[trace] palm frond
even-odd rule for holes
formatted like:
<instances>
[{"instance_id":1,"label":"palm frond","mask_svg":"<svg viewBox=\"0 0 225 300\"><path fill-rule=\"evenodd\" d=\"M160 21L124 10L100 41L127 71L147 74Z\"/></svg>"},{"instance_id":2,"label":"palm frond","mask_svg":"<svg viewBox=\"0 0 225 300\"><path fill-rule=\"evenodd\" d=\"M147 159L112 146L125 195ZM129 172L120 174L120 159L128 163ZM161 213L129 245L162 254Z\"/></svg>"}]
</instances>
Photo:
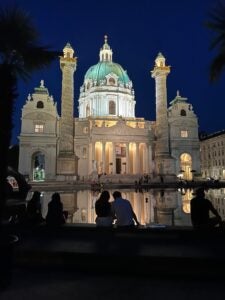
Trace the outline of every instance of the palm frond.
<instances>
[{"instance_id":1,"label":"palm frond","mask_svg":"<svg viewBox=\"0 0 225 300\"><path fill-rule=\"evenodd\" d=\"M225 50L224 52L220 52L214 59L211 64L210 69L210 79L212 82L217 81L225 67Z\"/></svg>"},{"instance_id":2,"label":"palm frond","mask_svg":"<svg viewBox=\"0 0 225 300\"><path fill-rule=\"evenodd\" d=\"M23 53L24 48L25 48L29 45L34 43L38 41L39 35L31 19L28 14L21 10L16 7L10 9L0 9L0 52L9 53L15 49L19 52Z\"/></svg>"},{"instance_id":3,"label":"palm frond","mask_svg":"<svg viewBox=\"0 0 225 300\"><path fill-rule=\"evenodd\" d=\"M61 55L62 55L62 52L48 50L48 47L41 46L38 46L34 47L30 47L26 49L28 53L24 53L24 68L29 72L43 68L49 66L50 63Z\"/></svg>"},{"instance_id":4,"label":"palm frond","mask_svg":"<svg viewBox=\"0 0 225 300\"><path fill-rule=\"evenodd\" d=\"M15 7L11 9L0 9L0 63L5 63L15 67L13 70L14 74L24 80L28 79L31 73L32 72L47 66L62 53L57 51L52 51L46 46L41 46L39 40L39 35L29 15L22 10Z\"/></svg>"},{"instance_id":5,"label":"palm frond","mask_svg":"<svg viewBox=\"0 0 225 300\"><path fill-rule=\"evenodd\" d=\"M225 65L225 6L224 4L220 2L217 7L210 15L210 20L204 25L211 30L214 34L210 44L210 50L216 50L217 52L216 56L213 60L210 67L210 81L214 82L214 81L218 80L219 77L224 69Z\"/></svg>"}]
</instances>

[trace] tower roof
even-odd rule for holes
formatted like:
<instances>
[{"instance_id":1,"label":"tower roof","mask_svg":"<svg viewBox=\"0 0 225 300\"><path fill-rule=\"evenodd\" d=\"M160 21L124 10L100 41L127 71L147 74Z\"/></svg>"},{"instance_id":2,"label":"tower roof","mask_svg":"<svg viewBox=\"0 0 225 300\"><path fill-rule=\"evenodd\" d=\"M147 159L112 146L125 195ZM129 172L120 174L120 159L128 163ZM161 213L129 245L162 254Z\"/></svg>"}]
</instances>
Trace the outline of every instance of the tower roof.
<instances>
[{"instance_id":1,"label":"tower roof","mask_svg":"<svg viewBox=\"0 0 225 300\"><path fill-rule=\"evenodd\" d=\"M69 60L74 59L73 54L74 56L74 50L69 42L67 42L67 43L63 49L63 57Z\"/></svg>"},{"instance_id":2,"label":"tower roof","mask_svg":"<svg viewBox=\"0 0 225 300\"><path fill-rule=\"evenodd\" d=\"M44 85L44 80L41 80L40 83L40 87L37 87L34 89L36 94L49 94L48 90Z\"/></svg>"},{"instance_id":3,"label":"tower roof","mask_svg":"<svg viewBox=\"0 0 225 300\"><path fill-rule=\"evenodd\" d=\"M177 94L175 98L170 102L171 105L179 102L186 102L187 100L187 98L181 96L179 92L179 90L177 90Z\"/></svg>"}]
</instances>

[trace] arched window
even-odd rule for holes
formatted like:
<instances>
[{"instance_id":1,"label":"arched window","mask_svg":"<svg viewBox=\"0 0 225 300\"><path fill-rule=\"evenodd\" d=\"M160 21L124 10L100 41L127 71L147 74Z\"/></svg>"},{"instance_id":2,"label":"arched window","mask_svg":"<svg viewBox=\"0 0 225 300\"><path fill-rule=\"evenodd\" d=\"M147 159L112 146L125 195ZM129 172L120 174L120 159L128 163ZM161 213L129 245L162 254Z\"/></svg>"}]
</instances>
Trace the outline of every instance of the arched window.
<instances>
[{"instance_id":1,"label":"arched window","mask_svg":"<svg viewBox=\"0 0 225 300\"><path fill-rule=\"evenodd\" d=\"M114 101L109 101L109 114L111 115L115 115L116 113L116 106Z\"/></svg>"},{"instance_id":2,"label":"arched window","mask_svg":"<svg viewBox=\"0 0 225 300\"><path fill-rule=\"evenodd\" d=\"M115 85L115 79L111 77L111 79L110 77L108 81L110 85Z\"/></svg>"},{"instance_id":3,"label":"arched window","mask_svg":"<svg viewBox=\"0 0 225 300\"><path fill-rule=\"evenodd\" d=\"M182 116L186 116L186 111L183 109L181 109L180 114Z\"/></svg>"},{"instance_id":4,"label":"arched window","mask_svg":"<svg viewBox=\"0 0 225 300\"><path fill-rule=\"evenodd\" d=\"M38 101L37 104L37 106L36 107L41 109L44 108L44 105L42 101Z\"/></svg>"}]
</instances>

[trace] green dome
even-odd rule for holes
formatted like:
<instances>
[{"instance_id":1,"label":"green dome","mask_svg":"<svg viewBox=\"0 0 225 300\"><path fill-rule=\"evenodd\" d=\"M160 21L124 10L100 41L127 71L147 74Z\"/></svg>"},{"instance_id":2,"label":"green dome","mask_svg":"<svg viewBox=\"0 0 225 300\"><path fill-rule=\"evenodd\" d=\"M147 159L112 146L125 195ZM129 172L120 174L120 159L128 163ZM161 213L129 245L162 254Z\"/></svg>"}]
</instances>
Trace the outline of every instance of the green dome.
<instances>
[{"instance_id":1,"label":"green dome","mask_svg":"<svg viewBox=\"0 0 225 300\"><path fill-rule=\"evenodd\" d=\"M119 64L111 62L112 61L100 61L99 63L89 68L85 76L85 80L89 79L97 82L98 85L102 79L103 81L107 75L112 73L118 76L118 81L124 83L122 84L127 84L131 81L130 80L126 72Z\"/></svg>"}]
</instances>

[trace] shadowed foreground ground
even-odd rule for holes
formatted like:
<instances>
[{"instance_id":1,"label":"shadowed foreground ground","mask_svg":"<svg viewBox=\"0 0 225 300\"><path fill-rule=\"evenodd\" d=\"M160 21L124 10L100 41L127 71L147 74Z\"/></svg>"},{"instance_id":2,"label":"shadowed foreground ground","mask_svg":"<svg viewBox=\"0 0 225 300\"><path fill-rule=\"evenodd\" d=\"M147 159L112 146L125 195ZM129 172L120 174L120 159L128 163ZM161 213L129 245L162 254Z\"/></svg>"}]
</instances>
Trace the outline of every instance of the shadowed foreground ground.
<instances>
[{"instance_id":1,"label":"shadowed foreground ground","mask_svg":"<svg viewBox=\"0 0 225 300\"><path fill-rule=\"evenodd\" d=\"M103 275L96 275L92 273L85 273L73 271L54 271L46 269L19 269L15 269L14 274L13 281L10 287L2 293L1 300L20 300L29 299L33 300L40 299L38 300L53 299L57 300L76 299L110 300L127 299L154 299L159 300L170 299L195 300L199 299L210 300L214 299L219 300L224 300L225 288L223 280L213 280L185 278L160 278L152 276L150 277L146 276L144 277L132 275L122 276L108 275L103 273Z\"/></svg>"},{"instance_id":2,"label":"shadowed foreground ground","mask_svg":"<svg viewBox=\"0 0 225 300\"><path fill-rule=\"evenodd\" d=\"M19 236L19 241L14 250L14 263L12 284L1 295L1 300L22 299L70 299L74 297L82 299L186 299L224 299L225 291L224 283L225 261L225 233L221 231L207 232L196 232L191 229L179 228L138 229L131 232L114 230L98 230L94 227L66 226L56 231L50 231L43 227L30 230L10 229Z\"/></svg>"}]
</instances>

